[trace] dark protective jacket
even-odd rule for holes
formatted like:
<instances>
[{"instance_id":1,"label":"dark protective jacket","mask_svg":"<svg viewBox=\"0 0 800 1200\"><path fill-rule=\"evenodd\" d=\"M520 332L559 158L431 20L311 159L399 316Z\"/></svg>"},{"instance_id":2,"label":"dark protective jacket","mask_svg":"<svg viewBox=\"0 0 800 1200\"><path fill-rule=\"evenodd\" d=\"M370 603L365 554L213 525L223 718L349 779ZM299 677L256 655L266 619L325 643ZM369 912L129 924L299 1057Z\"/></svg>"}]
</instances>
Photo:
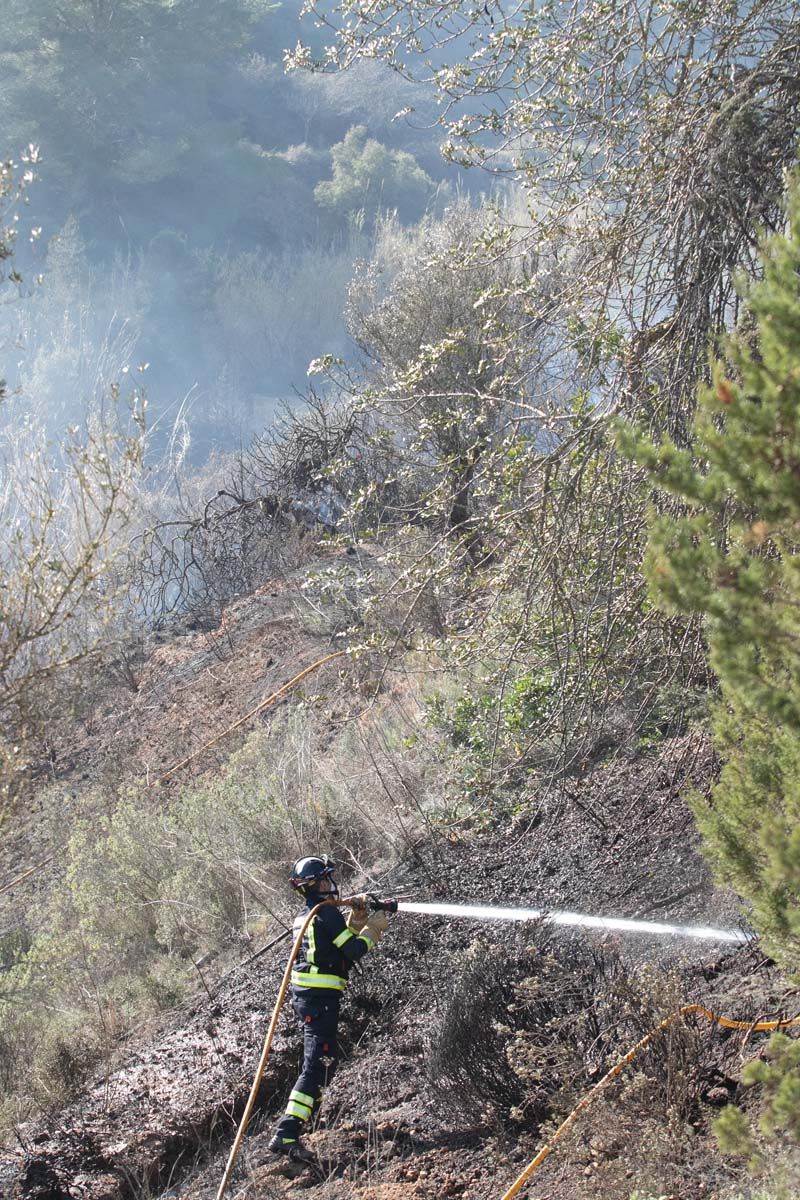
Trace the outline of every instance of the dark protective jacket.
<instances>
[{"instance_id":1,"label":"dark protective jacket","mask_svg":"<svg viewBox=\"0 0 800 1200\"><path fill-rule=\"evenodd\" d=\"M291 983L295 989L326 989L330 991L342 992L346 986L351 966L376 945L367 932L356 934L347 924L340 908L326 904L308 926L291 975ZM296 937L308 911L299 914L294 921L294 936ZM318 901L308 897L307 908L313 908Z\"/></svg>"}]
</instances>

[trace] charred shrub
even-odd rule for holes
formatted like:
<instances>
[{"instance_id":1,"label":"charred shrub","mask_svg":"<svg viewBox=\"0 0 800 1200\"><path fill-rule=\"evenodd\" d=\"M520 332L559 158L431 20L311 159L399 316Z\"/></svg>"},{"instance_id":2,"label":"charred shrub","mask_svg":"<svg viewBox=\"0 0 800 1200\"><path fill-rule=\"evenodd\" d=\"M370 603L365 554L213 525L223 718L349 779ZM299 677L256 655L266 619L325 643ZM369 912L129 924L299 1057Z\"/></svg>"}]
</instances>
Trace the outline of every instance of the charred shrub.
<instances>
[{"instance_id":1,"label":"charred shrub","mask_svg":"<svg viewBox=\"0 0 800 1200\"><path fill-rule=\"evenodd\" d=\"M617 957L603 955L575 939L554 942L547 930L538 927L533 936L527 931L513 935L504 946L474 942L456 966L453 990L442 1019L431 1058L431 1074L438 1087L446 1087L453 1103L473 1117L502 1122L513 1120L538 1126L548 1115L556 1098L566 1092L572 1093L591 1078L602 1056L604 1041L599 997L614 989L624 975Z\"/></svg>"},{"instance_id":2,"label":"charred shrub","mask_svg":"<svg viewBox=\"0 0 800 1200\"><path fill-rule=\"evenodd\" d=\"M499 1123L520 1122L536 1128L554 1112L563 1112L593 1085L623 1052L658 1024L674 1004L667 984L629 971L612 945L599 946L540 926L531 934L529 927L499 946L477 941L451 964L452 989L433 1036L429 1061L429 1077L449 1103L470 1117ZM659 1037L639 1060L639 1087L646 1085L649 1101L684 1121L697 1103L701 1086L703 1050L697 1034L678 1024Z\"/></svg>"},{"instance_id":3,"label":"charred shrub","mask_svg":"<svg viewBox=\"0 0 800 1200\"><path fill-rule=\"evenodd\" d=\"M509 947L491 946L479 939L451 964L452 990L431 1035L428 1069L430 1081L447 1096L447 1101L472 1119L501 1119L523 1100L523 1082L508 1067L505 1048L518 1030L514 1001L515 985L533 969L535 952L520 941Z\"/></svg>"},{"instance_id":4,"label":"charred shrub","mask_svg":"<svg viewBox=\"0 0 800 1200\"><path fill-rule=\"evenodd\" d=\"M524 1084L525 1098L515 1116L538 1125L550 1110L565 1111L593 1086L619 1058L684 1002L677 979L647 969L636 972L623 963L614 945L594 945L575 939L563 939L542 950L533 973L516 986L514 1003L518 1013L517 1027L506 1050L510 1067ZM707 1032L693 1029L678 1021L661 1032L639 1053L631 1069L623 1074L617 1087L617 1106L624 1110L628 1093L633 1105L657 1111L680 1127L696 1112L707 1071L709 1043Z\"/></svg>"},{"instance_id":5,"label":"charred shrub","mask_svg":"<svg viewBox=\"0 0 800 1200\"><path fill-rule=\"evenodd\" d=\"M40 1052L40 1063L45 1091L66 1098L73 1090L87 1079L102 1057L102 1046L94 1031L87 1029L73 1029L66 1025L61 1029L51 1032Z\"/></svg>"}]
</instances>

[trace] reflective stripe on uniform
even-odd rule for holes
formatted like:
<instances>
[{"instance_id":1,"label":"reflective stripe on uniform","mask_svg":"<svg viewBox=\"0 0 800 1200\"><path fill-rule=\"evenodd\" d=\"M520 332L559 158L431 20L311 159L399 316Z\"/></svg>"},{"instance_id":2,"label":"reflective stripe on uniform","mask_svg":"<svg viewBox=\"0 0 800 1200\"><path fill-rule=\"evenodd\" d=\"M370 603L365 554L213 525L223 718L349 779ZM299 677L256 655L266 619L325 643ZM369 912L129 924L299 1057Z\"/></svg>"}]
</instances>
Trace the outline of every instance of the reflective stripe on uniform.
<instances>
[{"instance_id":1,"label":"reflective stripe on uniform","mask_svg":"<svg viewBox=\"0 0 800 1200\"><path fill-rule=\"evenodd\" d=\"M305 1106L290 1100L285 1109L285 1115L296 1117L302 1121L308 1121L311 1115L311 1111Z\"/></svg>"},{"instance_id":2,"label":"reflective stripe on uniform","mask_svg":"<svg viewBox=\"0 0 800 1200\"><path fill-rule=\"evenodd\" d=\"M367 933L362 933L359 935L359 939L366 943L368 951L374 950L376 943Z\"/></svg>"},{"instance_id":3,"label":"reflective stripe on uniform","mask_svg":"<svg viewBox=\"0 0 800 1200\"><path fill-rule=\"evenodd\" d=\"M345 928L341 933L334 938L332 943L335 947L340 948L355 935L349 928Z\"/></svg>"},{"instance_id":4,"label":"reflective stripe on uniform","mask_svg":"<svg viewBox=\"0 0 800 1200\"><path fill-rule=\"evenodd\" d=\"M347 980L339 975L317 973L316 967L309 971L293 971L291 977L292 985L301 987L333 989L343 991L346 986Z\"/></svg>"},{"instance_id":5,"label":"reflective stripe on uniform","mask_svg":"<svg viewBox=\"0 0 800 1200\"><path fill-rule=\"evenodd\" d=\"M304 937L306 948L304 956L308 963L313 964L316 956L315 927L316 918L313 919L307 927ZM293 925L293 933L296 938L305 920L305 914L300 914L295 919Z\"/></svg>"},{"instance_id":6,"label":"reflective stripe on uniform","mask_svg":"<svg viewBox=\"0 0 800 1200\"><path fill-rule=\"evenodd\" d=\"M314 1097L295 1089L290 1093L289 1099L304 1105L310 1109L313 1108L315 1101Z\"/></svg>"}]
</instances>

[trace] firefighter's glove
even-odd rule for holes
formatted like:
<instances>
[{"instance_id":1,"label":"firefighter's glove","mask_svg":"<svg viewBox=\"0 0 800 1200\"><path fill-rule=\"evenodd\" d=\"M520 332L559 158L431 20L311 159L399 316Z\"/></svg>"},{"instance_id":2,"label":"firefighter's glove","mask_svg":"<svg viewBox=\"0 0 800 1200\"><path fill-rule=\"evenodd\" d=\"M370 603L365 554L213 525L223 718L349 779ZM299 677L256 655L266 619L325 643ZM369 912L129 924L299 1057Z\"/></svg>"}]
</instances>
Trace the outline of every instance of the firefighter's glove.
<instances>
[{"instance_id":1,"label":"firefighter's glove","mask_svg":"<svg viewBox=\"0 0 800 1200\"><path fill-rule=\"evenodd\" d=\"M368 920L363 927L362 932L370 937L376 944L388 926L388 916L386 912L382 911L377 911L369 914Z\"/></svg>"},{"instance_id":2,"label":"firefighter's glove","mask_svg":"<svg viewBox=\"0 0 800 1200\"><path fill-rule=\"evenodd\" d=\"M367 906L369 897L365 892L351 897L351 907L349 916L347 922L348 928L353 932L357 934L361 932L368 919L369 915Z\"/></svg>"}]
</instances>

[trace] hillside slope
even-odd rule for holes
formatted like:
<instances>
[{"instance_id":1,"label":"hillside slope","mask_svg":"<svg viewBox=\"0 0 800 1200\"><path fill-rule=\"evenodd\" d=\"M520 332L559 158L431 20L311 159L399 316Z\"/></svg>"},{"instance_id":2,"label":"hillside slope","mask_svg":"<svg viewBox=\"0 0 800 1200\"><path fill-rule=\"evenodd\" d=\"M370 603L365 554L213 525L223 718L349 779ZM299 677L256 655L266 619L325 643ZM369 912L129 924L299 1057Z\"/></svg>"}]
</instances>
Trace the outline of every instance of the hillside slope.
<instances>
[{"instance_id":1,"label":"hillside slope","mask_svg":"<svg viewBox=\"0 0 800 1200\"><path fill-rule=\"evenodd\" d=\"M231 1195L258 1197L305 1194L314 1200L500 1196L538 1143L540 1123L564 1114L608 1062L679 1001L700 998L749 1018L776 1007L782 983L753 948L725 954L711 944L605 938L496 923L483 924L399 915L381 946L352 984L345 1004L343 1030L349 1053L325 1101L320 1129L310 1138L326 1176L287 1177L271 1161L265 1145L298 1063L292 1020L284 1016ZM286 944L222 981L212 994L169 1015L157 1037L121 1047L116 1067L95 1080L68 1109L19 1129L17 1149L2 1159L3 1192L26 1200L97 1199L161 1194L202 1199L214 1196L275 997ZM543 793L539 811L491 832L433 837L381 881L385 889L420 899L474 900L726 924L739 921L733 897L715 892L697 850L689 816L681 798L688 785L707 783L712 767L707 743L697 734L665 742L658 754L601 764L586 776L567 811ZM637 1187L692 1200L724 1194L725 1169L709 1163L708 1120L735 1092L742 1041L698 1028L663 1039L584 1121L566 1148L548 1160L531 1195L628 1198ZM621 816L612 831L586 815L611 810Z\"/></svg>"},{"instance_id":2,"label":"hillside slope","mask_svg":"<svg viewBox=\"0 0 800 1200\"><path fill-rule=\"evenodd\" d=\"M269 724L275 710L265 710L229 733L251 711L308 666L341 647L304 597L303 585L311 571L335 567L357 573L359 565L343 553L315 558L313 568L301 569L272 581L226 607L220 625L209 634L177 623L132 646L125 658L84 677L77 712L62 707L55 696L46 752L28 764L25 801L8 821L0 851L3 876L9 878L59 846L48 841L49 827L41 821L46 807L41 800L49 783L57 783L78 812L82 798L107 782L117 789L127 780L146 784L154 798L169 796L194 778L219 769L252 731ZM336 693L339 665L334 663L313 674L292 701ZM352 704L332 705L329 724L332 731L364 705L356 693L344 689ZM162 776L217 737L217 742L161 784Z\"/></svg>"}]
</instances>

